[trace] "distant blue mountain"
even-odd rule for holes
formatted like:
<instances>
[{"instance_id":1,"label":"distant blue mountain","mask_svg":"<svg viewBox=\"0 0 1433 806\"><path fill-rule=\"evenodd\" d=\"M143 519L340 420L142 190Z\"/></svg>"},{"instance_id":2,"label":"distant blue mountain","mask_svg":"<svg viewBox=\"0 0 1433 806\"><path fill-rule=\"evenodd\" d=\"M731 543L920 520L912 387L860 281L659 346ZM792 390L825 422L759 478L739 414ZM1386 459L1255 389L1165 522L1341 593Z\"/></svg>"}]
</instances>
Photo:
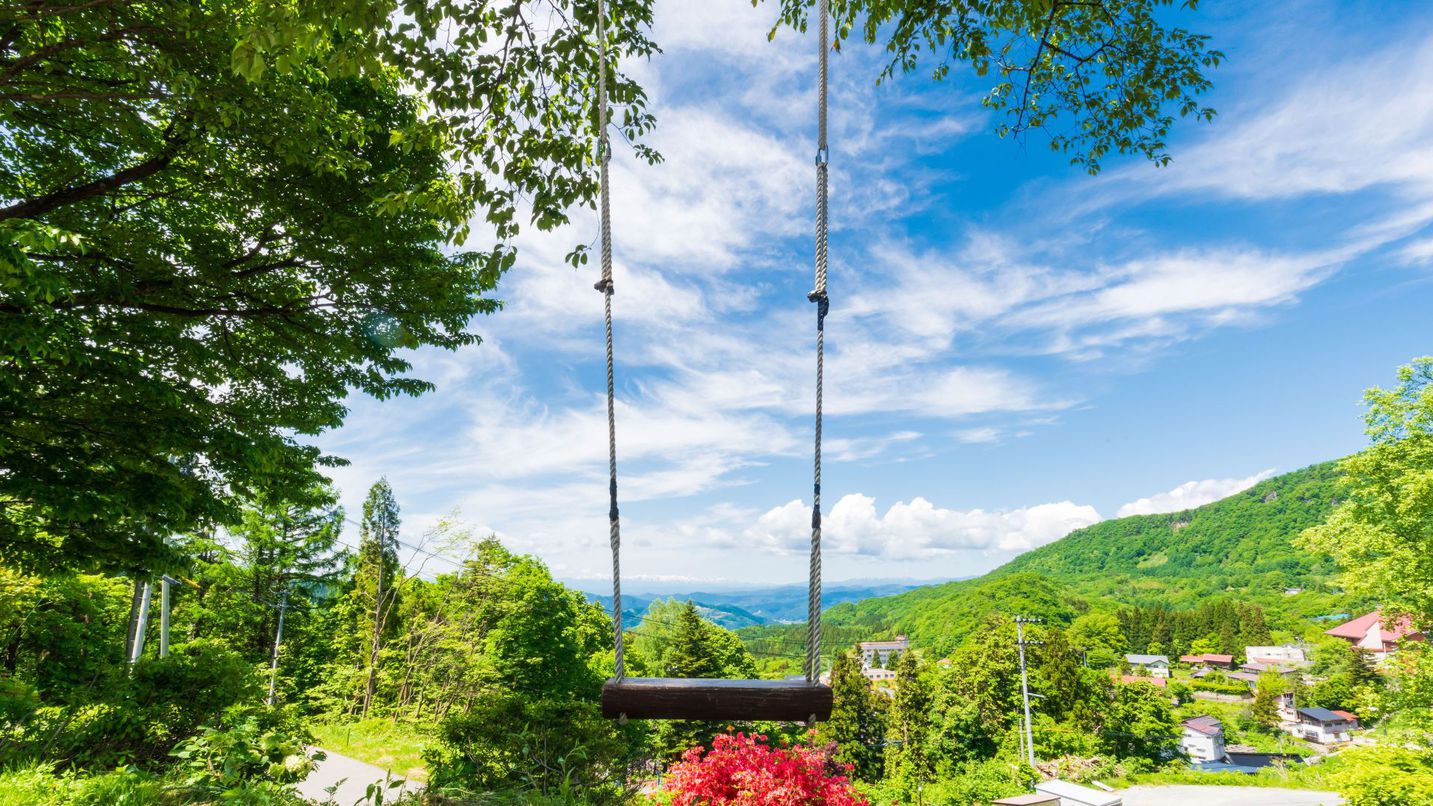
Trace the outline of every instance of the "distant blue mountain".
<instances>
[{"instance_id":1,"label":"distant blue mountain","mask_svg":"<svg viewBox=\"0 0 1433 806\"><path fill-rule=\"evenodd\" d=\"M653 602L670 598L680 601L690 600L698 607L703 617L728 629L805 621L808 593L805 585L783 585L760 588L684 592L679 590L659 593L623 593L623 621L635 625ZM869 598L893 595L934 583L929 581L904 580L831 584L823 589L823 606L858 602ZM611 611L612 596L584 591L590 601L596 602Z\"/></svg>"}]
</instances>

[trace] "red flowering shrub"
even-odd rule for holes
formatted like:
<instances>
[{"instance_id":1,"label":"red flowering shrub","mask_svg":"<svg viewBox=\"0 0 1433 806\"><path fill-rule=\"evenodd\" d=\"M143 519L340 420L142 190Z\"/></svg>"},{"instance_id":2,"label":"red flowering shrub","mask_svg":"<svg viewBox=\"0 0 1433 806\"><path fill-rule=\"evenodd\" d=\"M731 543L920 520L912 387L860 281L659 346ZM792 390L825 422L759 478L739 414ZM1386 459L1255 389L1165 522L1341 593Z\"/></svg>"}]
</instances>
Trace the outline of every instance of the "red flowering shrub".
<instances>
[{"instance_id":1,"label":"red flowering shrub","mask_svg":"<svg viewBox=\"0 0 1433 806\"><path fill-rule=\"evenodd\" d=\"M832 771L832 763L827 752L798 745L788 748L767 746L765 735L748 736L738 733L716 735L710 752L699 746L689 749L671 769L664 788L673 794L673 806L720 806L724 804L739 804L743 806L869 806L851 788L848 778Z\"/></svg>"}]
</instances>

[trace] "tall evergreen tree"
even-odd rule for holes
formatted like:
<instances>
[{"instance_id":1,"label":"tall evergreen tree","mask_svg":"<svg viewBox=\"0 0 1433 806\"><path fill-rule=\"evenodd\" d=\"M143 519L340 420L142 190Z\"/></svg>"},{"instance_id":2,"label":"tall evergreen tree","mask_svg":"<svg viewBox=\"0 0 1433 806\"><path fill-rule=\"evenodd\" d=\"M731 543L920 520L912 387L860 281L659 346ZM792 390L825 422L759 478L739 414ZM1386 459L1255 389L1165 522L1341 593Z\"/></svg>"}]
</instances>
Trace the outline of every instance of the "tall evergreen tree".
<instances>
[{"instance_id":1,"label":"tall evergreen tree","mask_svg":"<svg viewBox=\"0 0 1433 806\"><path fill-rule=\"evenodd\" d=\"M702 619L693 603L689 601L682 604L676 614L666 638L667 650L661 654L662 676L696 678L750 677L755 674L754 662L733 633ZM654 741L660 755L668 759L674 759L687 749L699 745L708 746L712 737L726 728L725 723L692 721L666 721L658 724Z\"/></svg>"},{"instance_id":2,"label":"tall evergreen tree","mask_svg":"<svg viewBox=\"0 0 1433 806\"><path fill-rule=\"evenodd\" d=\"M1255 646L1266 646L1272 643L1272 636L1266 622L1262 608L1257 605L1251 604L1241 608L1240 629L1240 647Z\"/></svg>"},{"instance_id":3,"label":"tall evergreen tree","mask_svg":"<svg viewBox=\"0 0 1433 806\"><path fill-rule=\"evenodd\" d=\"M895 663L895 691L891 706L887 733L889 740L886 761L886 777L910 790L932 779L932 769L925 752L931 717L932 694L929 680L916 652L906 651Z\"/></svg>"},{"instance_id":4,"label":"tall evergreen tree","mask_svg":"<svg viewBox=\"0 0 1433 806\"><path fill-rule=\"evenodd\" d=\"M296 500L261 499L246 503L239 522L230 528L228 541L205 536L191 540L185 548L195 559L200 591L188 605L194 615L190 635L216 637L229 642L252 657L267 656L272 650L280 604L287 601L286 633L296 635L306 614L327 597L343 570L344 555L337 550L344 514L334 490L326 485L313 488Z\"/></svg>"},{"instance_id":5,"label":"tall evergreen tree","mask_svg":"<svg viewBox=\"0 0 1433 806\"><path fill-rule=\"evenodd\" d=\"M1232 655L1238 658L1242 653L1242 648L1239 644L1237 618L1230 614L1220 620L1217 629L1219 653Z\"/></svg>"},{"instance_id":6,"label":"tall evergreen tree","mask_svg":"<svg viewBox=\"0 0 1433 806\"><path fill-rule=\"evenodd\" d=\"M818 737L820 741L836 745L836 761L852 765L852 777L858 781L873 782L882 779L884 764L882 748L886 732L885 697L873 691L870 682L861 671L860 661L850 652L843 652L834 659L831 675L833 706L830 719L818 726Z\"/></svg>"},{"instance_id":7,"label":"tall evergreen tree","mask_svg":"<svg viewBox=\"0 0 1433 806\"><path fill-rule=\"evenodd\" d=\"M366 675L360 710L365 717L369 712L374 698L380 654L386 637L390 636L397 626L390 615L395 612L401 579L397 548L400 524L399 509L392 489L385 477L371 487L363 506L358 563L355 575L353 595L363 606L359 611L359 633L363 642Z\"/></svg>"}]
</instances>

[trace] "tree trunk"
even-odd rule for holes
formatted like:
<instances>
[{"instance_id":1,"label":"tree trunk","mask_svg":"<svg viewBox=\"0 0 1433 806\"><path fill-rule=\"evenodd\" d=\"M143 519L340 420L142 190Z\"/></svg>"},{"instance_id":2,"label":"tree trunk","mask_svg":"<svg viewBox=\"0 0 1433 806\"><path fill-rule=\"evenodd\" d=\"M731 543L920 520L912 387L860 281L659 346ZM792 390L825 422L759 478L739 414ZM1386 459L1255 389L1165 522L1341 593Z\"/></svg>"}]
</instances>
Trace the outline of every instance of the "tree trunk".
<instances>
[{"instance_id":1,"label":"tree trunk","mask_svg":"<svg viewBox=\"0 0 1433 806\"><path fill-rule=\"evenodd\" d=\"M132 654L135 632L143 589L143 582L136 576L134 584L134 588L126 629L124 649L124 658L127 663Z\"/></svg>"}]
</instances>

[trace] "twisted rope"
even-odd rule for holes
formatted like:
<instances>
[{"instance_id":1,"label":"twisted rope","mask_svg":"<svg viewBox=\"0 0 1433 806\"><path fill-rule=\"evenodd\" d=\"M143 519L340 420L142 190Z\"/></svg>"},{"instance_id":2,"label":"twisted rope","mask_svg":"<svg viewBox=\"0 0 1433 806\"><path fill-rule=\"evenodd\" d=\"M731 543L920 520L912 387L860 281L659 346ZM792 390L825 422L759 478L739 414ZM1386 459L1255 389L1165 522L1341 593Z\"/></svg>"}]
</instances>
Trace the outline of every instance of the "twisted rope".
<instances>
[{"instance_id":1,"label":"twisted rope","mask_svg":"<svg viewBox=\"0 0 1433 806\"><path fill-rule=\"evenodd\" d=\"M814 472L808 592L808 617L806 675L807 683L818 683L820 670L821 616L821 470L822 410L824 375L824 321L829 310L829 300L826 289L828 224L827 201L828 166L827 119L829 28L828 0L818 0L818 12L820 19L820 46L818 91L819 103L818 122L816 239L814 288L808 295L808 299L817 304L816 374L816 394L814 444Z\"/></svg>"},{"instance_id":2,"label":"twisted rope","mask_svg":"<svg viewBox=\"0 0 1433 806\"><path fill-rule=\"evenodd\" d=\"M601 263L601 280L594 286L604 297L606 352L606 397L609 446L609 540L612 556L613 578L613 603L615 678L620 681L625 677L620 562L620 525L617 495L617 483L612 300L613 293L610 216L609 157L607 89L606 85L607 57L605 26L605 6L603 0L596 0L599 61L598 80L598 126Z\"/></svg>"}]
</instances>

